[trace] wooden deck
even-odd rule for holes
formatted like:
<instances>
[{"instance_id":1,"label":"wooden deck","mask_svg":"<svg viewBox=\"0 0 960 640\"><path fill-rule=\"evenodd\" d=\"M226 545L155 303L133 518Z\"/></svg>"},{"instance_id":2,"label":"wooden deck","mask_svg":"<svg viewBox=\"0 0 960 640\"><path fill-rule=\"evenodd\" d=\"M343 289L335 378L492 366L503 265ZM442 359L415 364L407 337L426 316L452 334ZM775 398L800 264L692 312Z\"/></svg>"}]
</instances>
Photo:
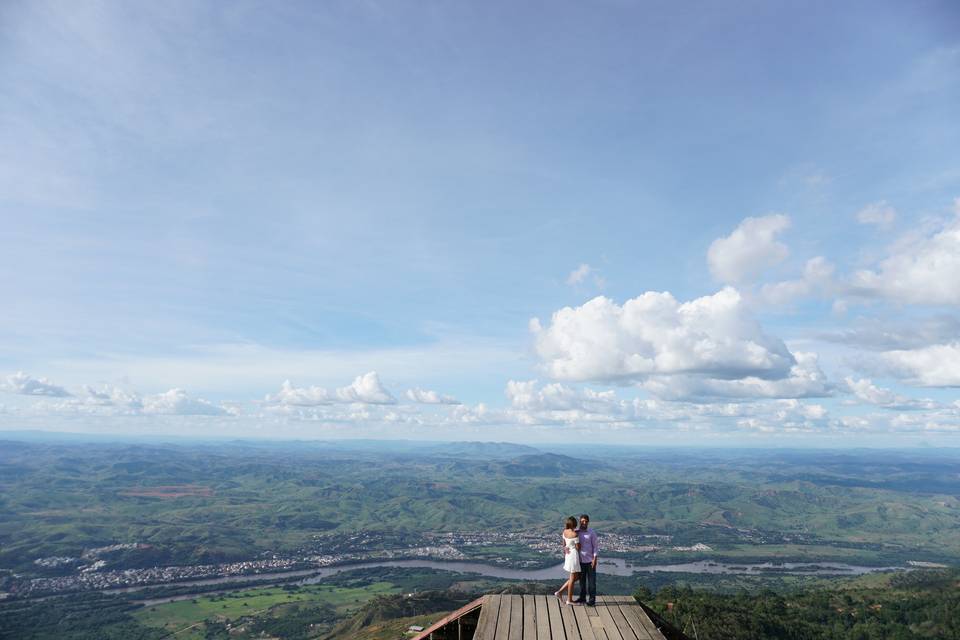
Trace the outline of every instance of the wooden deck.
<instances>
[{"instance_id":1,"label":"wooden deck","mask_svg":"<svg viewBox=\"0 0 960 640\"><path fill-rule=\"evenodd\" d=\"M579 605L566 606L554 596L514 595L489 595L484 597L476 630L473 640L667 640L640 605L631 596L598 596L595 608Z\"/></svg>"}]
</instances>

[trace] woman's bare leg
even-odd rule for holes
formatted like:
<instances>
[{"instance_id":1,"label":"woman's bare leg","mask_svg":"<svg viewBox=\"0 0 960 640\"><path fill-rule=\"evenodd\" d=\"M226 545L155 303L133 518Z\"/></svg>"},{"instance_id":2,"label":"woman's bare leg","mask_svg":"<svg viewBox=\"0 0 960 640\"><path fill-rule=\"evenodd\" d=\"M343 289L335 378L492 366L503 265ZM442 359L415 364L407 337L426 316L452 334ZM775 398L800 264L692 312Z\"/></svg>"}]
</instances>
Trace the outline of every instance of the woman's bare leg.
<instances>
[{"instance_id":1,"label":"woman's bare leg","mask_svg":"<svg viewBox=\"0 0 960 640\"><path fill-rule=\"evenodd\" d=\"M569 577L558 590L554 592L554 595L558 597L559 598L562 593L566 590L568 590L568 586L570 582L570 581Z\"/></svg>"},{"instance_id":2,"label":"woman's bare leg","mask_svg":"<svg viewBox=\"0 0 960 640\"><path fill-rule=\"evenodd\" d=\"M567 582L567 603L573 602L573 586L576 581L579 572L571 572L569 578Z\"/></svg>"}]
</instances>

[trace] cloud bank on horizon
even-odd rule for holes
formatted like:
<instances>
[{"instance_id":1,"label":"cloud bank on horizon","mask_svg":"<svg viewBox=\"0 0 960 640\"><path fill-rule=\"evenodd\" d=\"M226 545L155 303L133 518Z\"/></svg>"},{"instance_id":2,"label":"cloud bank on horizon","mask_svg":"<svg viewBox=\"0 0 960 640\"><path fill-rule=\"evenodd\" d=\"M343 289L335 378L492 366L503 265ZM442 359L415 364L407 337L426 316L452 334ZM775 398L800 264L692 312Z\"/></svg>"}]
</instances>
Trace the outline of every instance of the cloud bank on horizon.
<instances>
[{"instance_id":1,"label":"cloud bank on horizon","mask_svg":"<svg viewBox=\"0 0 960 640\"><path fill-rule=\"evenodd\" d=\"M14 2L2 10L0 78L11 91L0 113L0 271L0 300L0 429L36 428L137 433L569 440L572 434L606 442L752 442L760 438L859 445L960 439L960 124L950 106L960 103L960 38L942 26L960 18L954 3L832 8L832 15L795 14L781 7L707 8L695 25L678 8L568 7L547 17L521 7L251 3L240 6ZM849 30L869 19L871 33Z\"/></svg>"}]
</instances>

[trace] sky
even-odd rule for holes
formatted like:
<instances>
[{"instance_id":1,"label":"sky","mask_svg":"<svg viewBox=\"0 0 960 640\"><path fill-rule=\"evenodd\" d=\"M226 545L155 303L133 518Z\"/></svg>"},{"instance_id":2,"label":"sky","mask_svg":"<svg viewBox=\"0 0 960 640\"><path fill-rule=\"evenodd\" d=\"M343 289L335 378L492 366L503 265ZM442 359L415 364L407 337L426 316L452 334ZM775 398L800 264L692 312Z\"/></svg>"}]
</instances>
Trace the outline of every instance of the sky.
<instances>
[{"instance_id":1,"label":"sky","mask_svg":"<svg viewBox=\"0 0 960 640\"><path fill-rule=\"evenodd\" d=\"M0 8L0 429L248 437L504 440L522 442L870 447L960 446L960 9L955 2L482 2L55 2L11 0Z\"/></svg>"}]
</instances>

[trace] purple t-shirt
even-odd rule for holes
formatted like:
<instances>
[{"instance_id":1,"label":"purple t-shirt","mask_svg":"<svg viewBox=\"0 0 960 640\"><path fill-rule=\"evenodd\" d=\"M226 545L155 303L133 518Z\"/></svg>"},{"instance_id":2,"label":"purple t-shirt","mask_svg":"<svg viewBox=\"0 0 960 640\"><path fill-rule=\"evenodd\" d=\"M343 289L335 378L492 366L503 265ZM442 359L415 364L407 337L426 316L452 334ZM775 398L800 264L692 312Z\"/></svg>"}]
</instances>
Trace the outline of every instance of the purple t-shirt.
<instances>
[{"instance_id":1,"label":"purple t-shirt","mask_svg":"<svg viewBox=\"0 0 960 640\"><path fill-rule=\"evenodd\" d=\"M580 563L591 563L597 556L599 548L598 537L595 531L588 527L586 530L580 529L578 531L580 546Z\"/></svg>"}]
</instances>

